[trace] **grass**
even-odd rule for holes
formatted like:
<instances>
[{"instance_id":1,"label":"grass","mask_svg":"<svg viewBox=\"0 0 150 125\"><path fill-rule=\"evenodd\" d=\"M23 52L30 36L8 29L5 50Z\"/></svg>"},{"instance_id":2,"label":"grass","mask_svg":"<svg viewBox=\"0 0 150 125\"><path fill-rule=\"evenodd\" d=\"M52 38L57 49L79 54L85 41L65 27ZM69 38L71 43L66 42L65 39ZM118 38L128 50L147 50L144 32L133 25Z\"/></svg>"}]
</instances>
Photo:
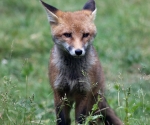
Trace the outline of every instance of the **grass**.
<instances>
[{"instance_id":1,"label":"grass","mask_svg":"<svg viewBox=\"0 0 150 125\"><path fill-rule=\"evenodd\" d=\"M22 124L27 125L33 125L42 124L46 125L51 124L55 124L53 93L50 87L47 74L48 70L49 52L53 44L51 39L50 30L45 11L38 0L27 1L25 0L0 0L0 15L1 19L0 28L0 83L0 124L5 125L18 125ZM94 45L96 48L104 69L106 80L106 96L111 107L116 111L118 115L126 125L148 125L150 122L150 90L149 92L150 84L150 68L149 64L150 60L150 46L149 42L150 38L150 14L149 12L150 4L148 0L140 1L142 0L132 0L128 1L118 0L110 0L100 1L96 0L98 12L95 23L96 23L98 34L95 40ZM74 0L65 0L65 2L58 0L52 1L44 0L47 2L62 10L70 10L72 11L81 9L86 1L75 2ZM74 119L72 123L74 125Z\"/></svg>"}]
</instances>

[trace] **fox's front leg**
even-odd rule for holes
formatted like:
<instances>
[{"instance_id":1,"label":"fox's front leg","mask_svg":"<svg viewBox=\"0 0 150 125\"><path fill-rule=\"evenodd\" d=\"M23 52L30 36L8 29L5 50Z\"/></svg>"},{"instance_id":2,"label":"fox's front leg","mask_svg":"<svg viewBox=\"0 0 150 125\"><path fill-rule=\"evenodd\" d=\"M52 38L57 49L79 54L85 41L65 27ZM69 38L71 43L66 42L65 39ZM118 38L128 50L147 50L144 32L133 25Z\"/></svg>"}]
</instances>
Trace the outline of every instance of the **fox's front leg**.
<instances>
[{"instance_id":1,"label":"fox's front leg","mask_svg":"<svg viewBox=\"0 0 150 125\"><path fill-rule=\"evenodd\" d=\"M55 106L57 121L57 125L71 125L70 112L72 106L72 102L69 102L69 99L68 101L66 97L64 93L61 97L60 94L56 91L55 90L54 95Z\"/></svg>"},{"instance_id":2,"label":"fox's front leg","mask_svg":"<svg viewBox=\"0 0 150 125\"><path fill-rule=\"evenodd\" d=\"M75 115L76 123L79 124L77 123L82 124L85 122L85 118L87 114L87 100L88 100L86 96L81 94L80 95L76 95L75 102L76 103L75 106Z\"/></svg>"}]
</instances>

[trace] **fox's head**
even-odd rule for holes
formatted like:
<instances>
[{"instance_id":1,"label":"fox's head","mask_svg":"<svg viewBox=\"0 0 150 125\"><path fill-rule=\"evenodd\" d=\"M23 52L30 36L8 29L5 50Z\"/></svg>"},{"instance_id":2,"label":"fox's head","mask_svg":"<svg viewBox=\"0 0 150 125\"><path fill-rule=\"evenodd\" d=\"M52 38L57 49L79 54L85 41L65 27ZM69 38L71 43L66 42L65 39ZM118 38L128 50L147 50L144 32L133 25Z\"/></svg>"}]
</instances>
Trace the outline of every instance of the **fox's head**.
<instances>
[{"instance_id":1,"label":"fox's head","mask_svg":"<svg viewBox=\"0 0 150 125\"><path fill-rule=\"evenodd\" d=\"M52 6L47 4L41 0L41 2L45 8L47 13L48 19L49 23L50 21L52 35L54 42L61 48L68 52L70 55L75 56L84 56L88 47L90 46L96 34L96 27L94 23L94 21L96 14L95 1L93 0L89 0L84 6L82 10L73 12L65 12L61 11L56 8Z\"/></svg>"}]
</instances>

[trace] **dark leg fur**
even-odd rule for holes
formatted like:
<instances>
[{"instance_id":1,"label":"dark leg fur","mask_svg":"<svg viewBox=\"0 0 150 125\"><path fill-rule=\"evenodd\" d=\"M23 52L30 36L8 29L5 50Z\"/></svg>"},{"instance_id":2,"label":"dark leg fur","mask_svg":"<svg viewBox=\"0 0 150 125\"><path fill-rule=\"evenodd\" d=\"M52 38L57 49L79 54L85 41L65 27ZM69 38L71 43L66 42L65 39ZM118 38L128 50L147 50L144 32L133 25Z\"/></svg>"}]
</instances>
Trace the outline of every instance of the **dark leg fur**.
<instances>
[{"instance_id":1,"label":"dark leg fur","mask_svg":"<svg viewBox=\"0 0 150 125\"><path fill-rule=\"evenodd\" d=\"M61 97L60 94L55 91L54 93L55 99L55 106L57 121L57 125L71 125L70 113L72 106L73 102L72 102L68 100L66 95L61 93Z\"/></svg>"},{"instance_id":2,"label":"dark leg fur","mask_svg":"<svg viewBox=\"0 0 150 125\"><path fill-rule=\"evenodd\" d=\"M57 125L71 125L70 112L71 108L70 104L69 106L66 104L62 104L58 106L57 107L56 111L57 117Z\"/></svg>"},{"instance_id":3,"label":"dark leg fur","mask_svg":"<svg viewBox=\"0 0 150 125\"><path fill-rule=\"evenodd\" d=\"M59 112L60 111L56 111L56 112L60 114L58 114L57 117L57 125L66 125L66 123L69 125L70 125L69 121L70 120L66 121L64 116L64 112L62 110L60 113ZM59 110L59 109L58 108L58 110Z\"/></svg>"},{"instance_id":4,"label":"dark leg fur","mask_svg":"<svg viewBox=\"0 0 150 125\"><path fill-rule=\"evenodd\" d=\"M87 99L85 95L81 96L78 96L81 98L76 98L75 112L75 118L77 123L82 124L85 122L85 118L87 114Z\"/></svg>"},{"instance_id":5,"label":"dark leg fur","mask_svg":"<svg viewBox=\"0 0 150 125\"><path fill-rule=\"evenodd\" d=\"M84 107L80 113L80 116L79 113L76 117L76 119L77 123L82 124L84 123L86 114L86 109Z\"/></svg>"}]
</instances>

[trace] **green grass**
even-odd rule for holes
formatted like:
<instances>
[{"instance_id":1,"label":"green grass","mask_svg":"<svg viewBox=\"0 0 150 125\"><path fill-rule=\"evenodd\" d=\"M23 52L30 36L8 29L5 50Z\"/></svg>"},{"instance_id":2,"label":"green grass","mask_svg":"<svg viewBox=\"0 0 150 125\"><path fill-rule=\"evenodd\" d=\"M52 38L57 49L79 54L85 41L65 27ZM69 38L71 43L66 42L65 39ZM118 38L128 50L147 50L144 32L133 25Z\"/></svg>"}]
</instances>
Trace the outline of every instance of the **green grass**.
<instances>
[{"instance_id":1,"label":"green grass","mask_svg":"<svg viewBox=\"0 0 150 125\"><path fill-rule=\"evenodd\" d=\"M49 52L53 44L50 33L50 27L44 9L38 0L1 0L0 4L0 70L0 125L35 125L40 124L51 125L55 124L54 104L53 99L53 93L50 87L48 79L48 70ZM97 15L95 23L96 23L98 34L95 40L94 45L96 48L104 69L106 80L106 93L107 99L111 107L116 111L118 115L126 125L148 125L150 122L150 90L149 92L150 84L150 46L149 42L150 38L150 14L149 12L150 4L148 0L132 0L128 1L122 0L104 0L102 1L96 0L97 6ZM65 3L61 0L49 1L51 0L44 0L47 2L62 10L68 11L69 10L74 11L82 8L86 0L78 2L74 0L65 0Z\"/></svg>"}]
</instances>

